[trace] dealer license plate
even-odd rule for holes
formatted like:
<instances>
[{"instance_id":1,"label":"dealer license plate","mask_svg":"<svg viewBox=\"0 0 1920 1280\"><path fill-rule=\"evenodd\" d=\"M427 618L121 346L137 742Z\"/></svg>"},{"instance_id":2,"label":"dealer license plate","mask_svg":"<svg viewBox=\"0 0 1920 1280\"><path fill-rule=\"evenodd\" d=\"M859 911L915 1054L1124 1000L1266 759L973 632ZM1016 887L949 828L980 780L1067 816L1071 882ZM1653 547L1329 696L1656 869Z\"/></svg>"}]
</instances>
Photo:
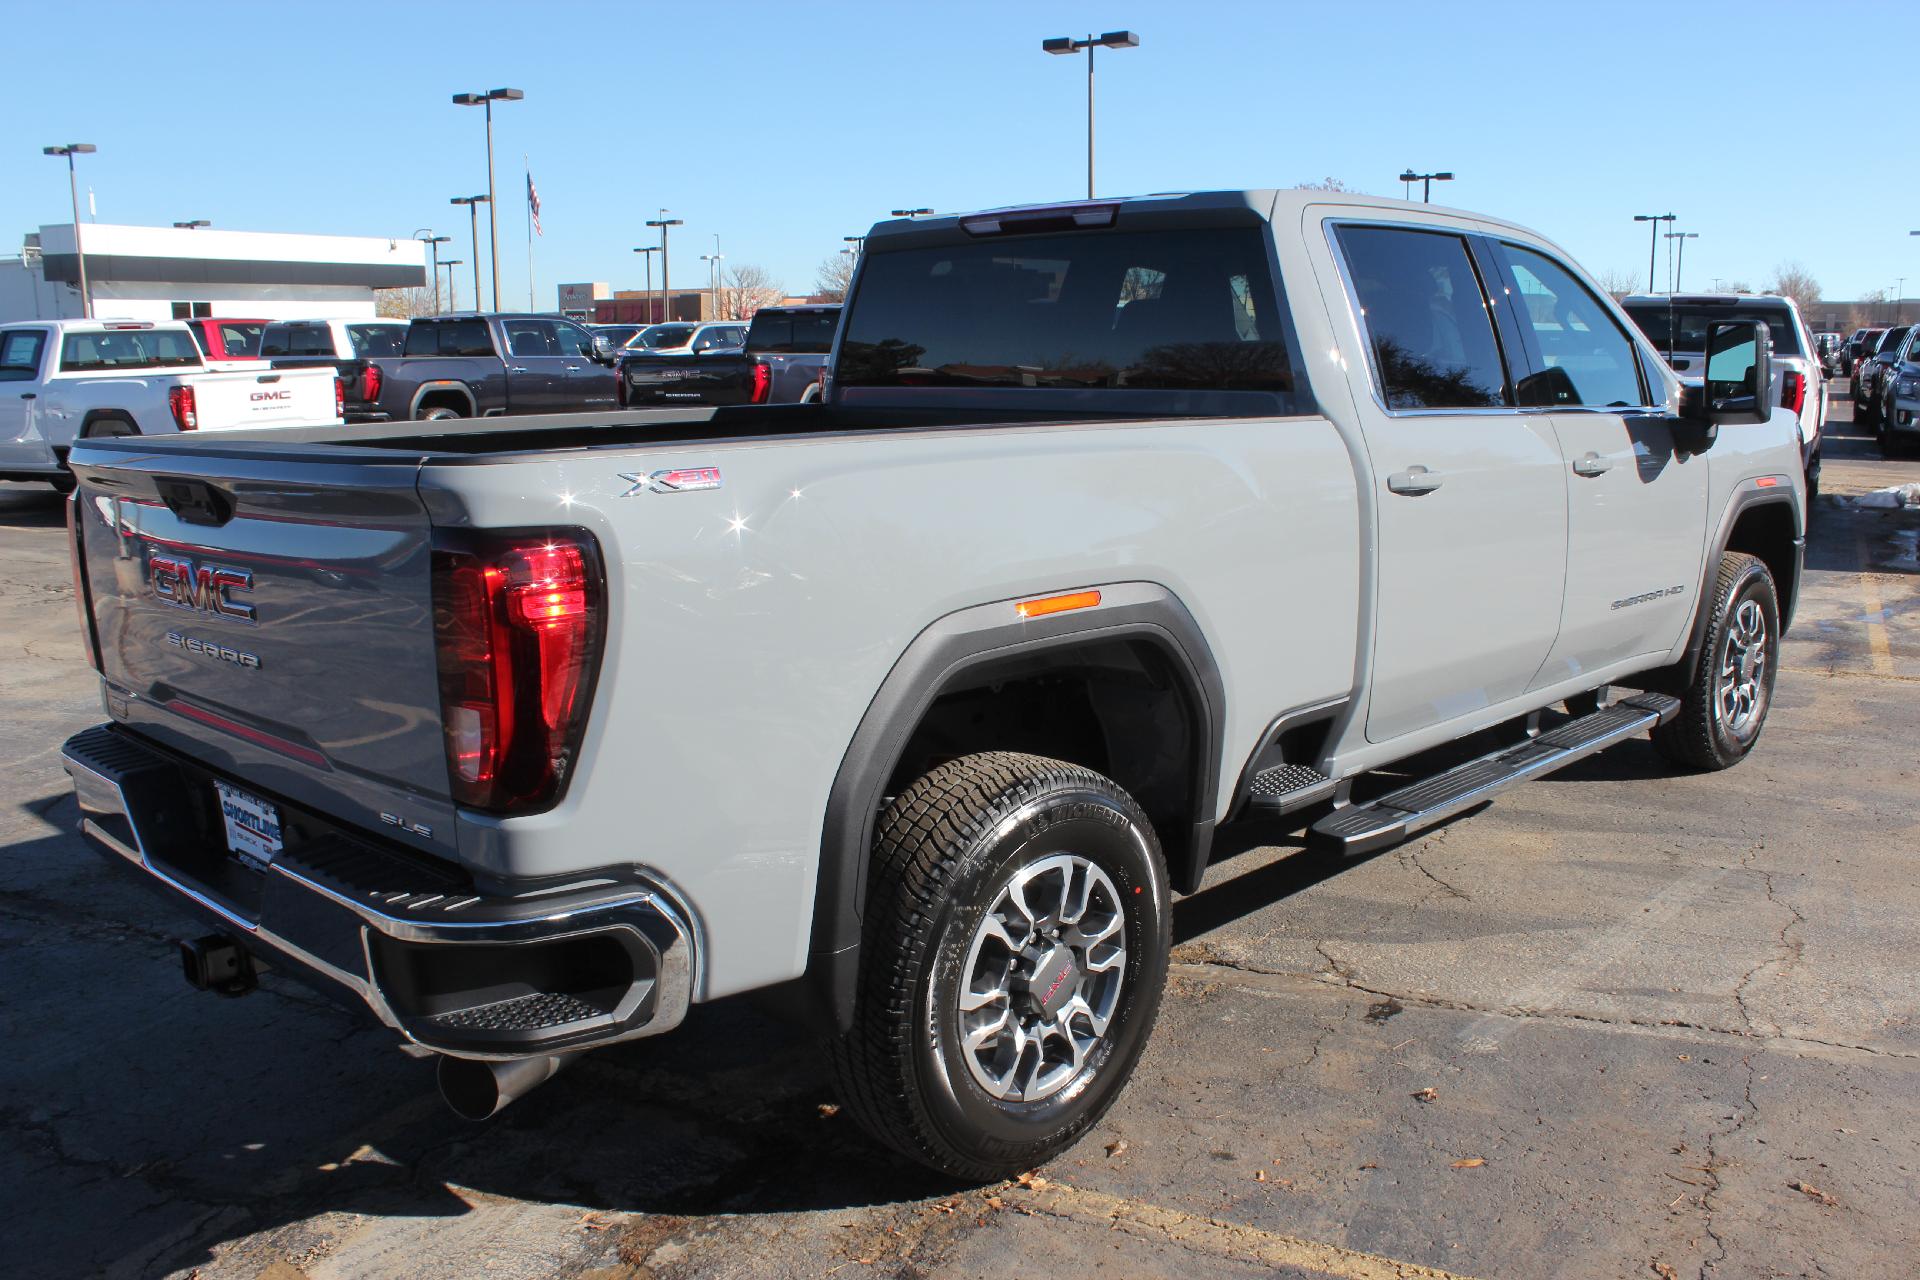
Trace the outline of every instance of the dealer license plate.
<instances>
[{"instance_id":1,"label":"dealer license plate","mask_svg":"<svg viewBox=\"0 0 1920 1280\"><path fill-rule=\"evenodd\" d=\"M263 870L282 849L281 823L276 805L217 779L214 784L218 796L228 849L244 863Z\"/></svg>"}]
</instances>

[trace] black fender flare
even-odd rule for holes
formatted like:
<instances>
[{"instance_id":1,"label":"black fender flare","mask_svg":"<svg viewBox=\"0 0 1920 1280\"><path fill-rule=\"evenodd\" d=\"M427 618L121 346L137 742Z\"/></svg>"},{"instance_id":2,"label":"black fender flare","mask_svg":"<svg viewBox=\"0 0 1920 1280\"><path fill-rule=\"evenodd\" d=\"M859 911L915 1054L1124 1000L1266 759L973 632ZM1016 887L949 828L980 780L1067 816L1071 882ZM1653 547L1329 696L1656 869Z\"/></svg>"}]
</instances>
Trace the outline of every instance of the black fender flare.
<instances>
[{"instance_id":1,"label":"black fender flare","mask_svg":"<svg viewBox=\"0 0 1920 1280\"><path fill-rule=\"evenodd\" d=\"M1192 829L1186 848L1169 857L1169 879L1186 892L1205 869L1212 839L1225 720L1225 689L1210 646L1192 614L1172 592L1154 582L1101 583L1102 602L1097 608L1027 619L1017 616L1012 600L971 607L943 616L920 632L896 661L856 728L831 788L823 826L806 981L808 1012L830 1031L851 1026L860 951L865 889L874 828L885 787L911 735L940 692L970 668L1008 658L1100 640L1137 639L1157 647L1170 661L1195 724Z\"/></svg>"},{"instance_id":2,"label":"black fender flare","mask_svg":"<svg viewBox=\"0 0 1920 1280\"><path fill-rule=\"evenodd\" d=\"M1710 619L1709 610L1714 583L1722 557L1729 547L1735 529L1744 515L1758 508L1781 505L1793 508L1794 497L1785 477L1776 477L1778 484L1763 488L1752 481L1745 482L1729 500L1703 563L1685 653L1670 671L1676 678L1672 683L1683 689L1692 682L1701 658ZM1794 527L1794 580L1789 583L1775 583L1783 597L1778 601L1782 633L1790 626L1804 574L1805 520L1797 512Z\"/></svg>"},{"instance_id":3,"label":"black fender flare","mask_svg":"<svg viewBox=\"0 0 1920 1280\"><path fill-rule=\"evenodd\" d=\"M465 399L468 407L467 418L479 417L477 395L470 385L457 380L440 380L422 384L414 393L410 400L408 412L409 418L415 418L420 410L421 402L429 396L441 394L456 394Z\"/></svg>"},{"instance_id":4,"label":"black fender flare","mask_svg":"<svg viewBox=\"0 0 1920 1280\"><path fill-rule=\"evenodd\" d=\"M108 408L89 410L84 416L77 438L94 438L94 428L101 422L123 422L130 430L125 434L136 435L144 434L132 411Z\"/></svg>"}]
</instances>

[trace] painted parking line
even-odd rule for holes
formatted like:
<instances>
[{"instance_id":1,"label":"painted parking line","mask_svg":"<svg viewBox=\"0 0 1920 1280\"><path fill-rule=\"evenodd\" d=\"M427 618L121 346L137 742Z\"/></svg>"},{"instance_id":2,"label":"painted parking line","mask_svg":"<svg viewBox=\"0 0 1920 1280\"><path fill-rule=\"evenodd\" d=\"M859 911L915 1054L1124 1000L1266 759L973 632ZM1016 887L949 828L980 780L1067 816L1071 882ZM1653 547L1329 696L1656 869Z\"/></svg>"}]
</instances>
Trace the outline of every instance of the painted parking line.
<instances>
[{"instance_id":1,"label":"painted parking line","mask_svg":"<svg viewBox=\"0 0 1920 1280\"><path fill-rule=\"evenodd\" d=\"M1872 673L1879 676L1895 675L1888 629L1885 624L1886 612L1876 574L1860 574L1859 578L1864 610Z\"/></svg>"},{"instance_id":2,"label":"painted parking line","mask_svg":"<svg viewBox=\"0 0 1920 1280\"><path fill-rule=\"evenodd\" d=\"M1457 1273L1267 1231L1108 1194L1036 1179L1033 1188L1010 1188L1009 1206L1026 1212L1100 1226L1152 1242L1167 1243L1225 1259L1292 1268L1336 1280L1469 1280Z\"/></svg>"}]
</instances>

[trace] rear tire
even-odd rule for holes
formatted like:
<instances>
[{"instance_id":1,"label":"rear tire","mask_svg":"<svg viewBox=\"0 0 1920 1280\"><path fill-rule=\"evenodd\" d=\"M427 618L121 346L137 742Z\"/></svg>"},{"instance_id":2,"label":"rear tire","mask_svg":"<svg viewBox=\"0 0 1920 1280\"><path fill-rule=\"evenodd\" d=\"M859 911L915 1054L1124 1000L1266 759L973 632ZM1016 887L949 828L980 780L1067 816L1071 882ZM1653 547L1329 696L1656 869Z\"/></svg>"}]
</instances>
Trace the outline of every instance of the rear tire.
<instances>
[{"instance_id":1,"label":"rear tire","mask_svg":"<svg viewBox=\"0 0 1920 1280\"><path fill-rule=\"evenodd\" d=\"M423 421L452 420L460 418L462 415L452 407L444 405L435 405L424 408L417 413L416 418Z\"/></svg>"},{"instance_id":2,"label":"rear tire","mask_svg":"<svg viewBox=\"0 0 1920 1280\"><path fill-rule=\"evenodd\" d=\"M1073 1144L1114 1102L1144 1048L1161 1000L1170 948L1169 894L1158 844L1142 811L1119 785L1080 766L1034 756L995 752L962 757L922 777L891 803L881 820L869 878L853 1027L828 1046L839 1092L857 1121L880 1142L944 1174L991 1181L1033 1168Z\"/></svg>"},{"instance_id":3,"label":"rear tire","mask_svg":"<svg viewBox=\"0 0 1920 1280\"><path fill-rule=\"evenodd\" d=\"M1664 759L1694 770L1719 771L1740 762L1757 743L1770 706L1779 653L1779 612L1774 582L1764 562L1743 552L1723 553L1711 603L1713 612L1693 679L1681 693L1682 709L1674 719L1652 731L1653 743Z\"/></svg>"}]
</instances>

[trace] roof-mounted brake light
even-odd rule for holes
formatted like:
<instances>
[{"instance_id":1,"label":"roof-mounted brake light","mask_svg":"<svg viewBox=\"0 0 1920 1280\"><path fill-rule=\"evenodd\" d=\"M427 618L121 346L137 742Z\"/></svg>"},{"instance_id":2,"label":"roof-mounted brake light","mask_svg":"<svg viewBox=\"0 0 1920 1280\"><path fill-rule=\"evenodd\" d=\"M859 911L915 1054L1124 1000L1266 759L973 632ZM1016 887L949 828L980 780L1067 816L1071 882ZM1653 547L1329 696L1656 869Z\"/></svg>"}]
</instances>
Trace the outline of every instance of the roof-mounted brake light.
<instances>
[{"instance_id":1,"label":"roof-mounted brake light","mask_svg":"<svg viewBox=\"0 0 1920 1280\"><path fill-rule=\"evenodd\" d=\"M1101 203L1004 210L963 217L960 221L961 230L971 235L980 236L1111 227L1115 222L1118 204Z\"/></svg>"}]
</instances>

